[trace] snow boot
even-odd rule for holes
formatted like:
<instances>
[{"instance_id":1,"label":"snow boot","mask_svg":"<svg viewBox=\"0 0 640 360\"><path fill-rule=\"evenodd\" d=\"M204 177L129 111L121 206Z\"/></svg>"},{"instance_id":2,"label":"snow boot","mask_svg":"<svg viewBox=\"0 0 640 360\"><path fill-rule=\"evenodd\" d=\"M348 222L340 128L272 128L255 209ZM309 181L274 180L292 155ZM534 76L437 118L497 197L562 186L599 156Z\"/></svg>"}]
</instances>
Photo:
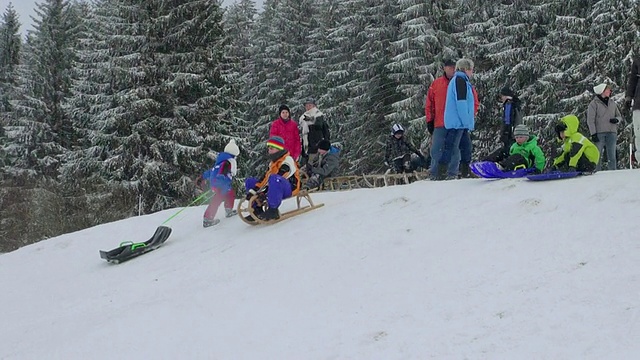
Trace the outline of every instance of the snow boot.
<instances>
[{"instance_id":1,"label":"snow boot","mask_svg":"<svg viewBox=\"0 0 640 360\"><path fill-rule=\"evenodd\" d=\"M229 208L225 208L226 217L229 218L234 216L237 215L237 211L234 209Z\"/></svg>"},{"instance_id":2,"label":"snow boot","mask_svg":"<svg viewBox=\"0 0 640 360\"><path fill-rule=\"evenodd\" d=\"M210 219L204 218L203 221L203 227L205 228L216 225L221 221L218 219Z\"/></svg>"},{"instance_id":3,"label":"snow boot","mask_svg":"<svg viewBox=\"0 0 640 360\"><path fill-rule=\"evenodd\" d=\"M473 173L470 171L470 167L469 164L461 163L460 166L460 173L461 173L460 177L463 178L471 178L475 177Z\"/></svg>"},{"instance_id":4,"label":"snow boot","mask_svg":"<svg viewBox=\"0 0 640 360\"><path fill-rule=\"evenodd\" d=\"M447 179L448 165L449 164L438 164L437 171L437 175L436 173L432 180L440 181L445 180Z\"/></svg>"},{"instance_id":5,"label":"snow boot","mask_svg":"<svg viewBox=\"0 0 640 360\"><path fill-rule=\"evenodd\" d=\"M261 218L261 217L264 212L262 208L261 207L257 207L255 208L254 209L254 215L259 218ZM244 219L250 222L256 221L255 220L251 215L247 215Z\"/></svg>"},{"instance_id":6,"label":"snow boot","mask_svg":"<svg viewBox=\"0 0 640 360\"><path fill-rule=\"evenodd\" d=\"M269 208L259 217L263 220L268 221L272 220L276 220L280 218L279 210L276 208Z\"/></svg>"}]
</instances>

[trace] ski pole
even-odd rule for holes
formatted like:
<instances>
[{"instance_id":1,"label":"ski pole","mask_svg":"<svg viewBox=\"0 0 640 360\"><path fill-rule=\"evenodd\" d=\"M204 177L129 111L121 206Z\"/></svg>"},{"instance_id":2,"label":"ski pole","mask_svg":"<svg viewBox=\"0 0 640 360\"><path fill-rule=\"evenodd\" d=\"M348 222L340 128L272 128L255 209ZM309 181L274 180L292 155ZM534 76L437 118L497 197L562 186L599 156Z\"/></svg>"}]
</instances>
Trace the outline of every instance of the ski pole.
<instances>
[{"instance_id":1,"label":"ski pole","mask_svg":"<svg viewBox=\"0 0 640 360\"><path fill-rule=\"evenodd\" d=\"M178 211L171 216L160 225L164 225L171 220L181 213L183 211L192 205L201 200L207 196L208 196L211 191L212 190L208 190L202 194L195 199L189 204Z\"/></svg>"}]
</instances>

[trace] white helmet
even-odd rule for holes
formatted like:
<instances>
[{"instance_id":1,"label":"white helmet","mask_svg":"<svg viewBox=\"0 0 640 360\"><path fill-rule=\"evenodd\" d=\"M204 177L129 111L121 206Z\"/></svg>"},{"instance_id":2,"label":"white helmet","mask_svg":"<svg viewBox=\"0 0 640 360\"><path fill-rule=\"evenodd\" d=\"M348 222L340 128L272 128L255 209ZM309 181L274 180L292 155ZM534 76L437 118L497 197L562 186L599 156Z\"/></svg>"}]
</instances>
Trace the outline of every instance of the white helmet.
<instances>
[{"instance_id":1,"label":"white helmet","mask_svg":"<svg viewBox=\"0 0 640 360\"><path fill-rule=\"evenodd\" d=\"M394 124L391 129L391 134L394 135L398 132L405 132L405 130L401 124Z\"/></svg>"}]
</instances>

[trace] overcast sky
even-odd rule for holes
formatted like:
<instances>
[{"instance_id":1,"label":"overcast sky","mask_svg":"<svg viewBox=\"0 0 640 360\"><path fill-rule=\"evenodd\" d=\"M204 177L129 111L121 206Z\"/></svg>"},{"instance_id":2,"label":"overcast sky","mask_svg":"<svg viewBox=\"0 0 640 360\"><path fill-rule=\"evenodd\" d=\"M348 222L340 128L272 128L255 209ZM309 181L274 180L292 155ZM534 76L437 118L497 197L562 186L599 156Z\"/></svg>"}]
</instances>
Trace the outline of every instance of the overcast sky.
<instances>
[{"instance_id":1,"label":"overcast sky","mask_svg":"<svg viewBox=\"0 0 640 360\"><path fill-rule=\"evenodd\" d=\"M35 12L33 11L36 2L40 3L42 0L0 0L0 12L4 13L9 3L12 3L14 7L20 16L21 28L23 34L26 33L26 30L31 29L31 20L30 16L35 16ZM222 5L228 5L232 4L236 0L224 0ZM261 7L264 0L256 0L256 3L259 8Z\"/></svg>"}]
</instances>

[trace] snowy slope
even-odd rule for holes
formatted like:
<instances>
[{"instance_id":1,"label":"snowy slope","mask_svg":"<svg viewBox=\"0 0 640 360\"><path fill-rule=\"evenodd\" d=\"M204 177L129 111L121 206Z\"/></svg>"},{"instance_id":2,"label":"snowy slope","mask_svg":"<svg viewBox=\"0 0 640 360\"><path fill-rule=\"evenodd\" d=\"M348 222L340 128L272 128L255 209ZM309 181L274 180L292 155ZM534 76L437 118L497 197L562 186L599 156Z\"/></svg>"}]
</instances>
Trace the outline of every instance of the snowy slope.
<instances>
[{"instance_id":1,"label":"snowy slope","mask_svg":"<svg viewBox=\"0 0 640 360\"><path fill-rule=\"evenodd\" d=\"M111 265L99 258L98 249L110 250L123 240L144 241L177 209L107 224L54 238L0 256L0 359L485 359L636 359L640 353L640 223L638 216L640 200L640 171L626 170L540 184L521 179L491 181L474 179L443 182L423 181L405 186L316 194L313 200L326 203L325 207L272 226L250 227L234 217L211 229L200 228L204 207L190 208L168 224L174 231L164 247L127 263ZM295 207L294 200L286 201L283 208Z\"/></svg>"}]
</instances>

